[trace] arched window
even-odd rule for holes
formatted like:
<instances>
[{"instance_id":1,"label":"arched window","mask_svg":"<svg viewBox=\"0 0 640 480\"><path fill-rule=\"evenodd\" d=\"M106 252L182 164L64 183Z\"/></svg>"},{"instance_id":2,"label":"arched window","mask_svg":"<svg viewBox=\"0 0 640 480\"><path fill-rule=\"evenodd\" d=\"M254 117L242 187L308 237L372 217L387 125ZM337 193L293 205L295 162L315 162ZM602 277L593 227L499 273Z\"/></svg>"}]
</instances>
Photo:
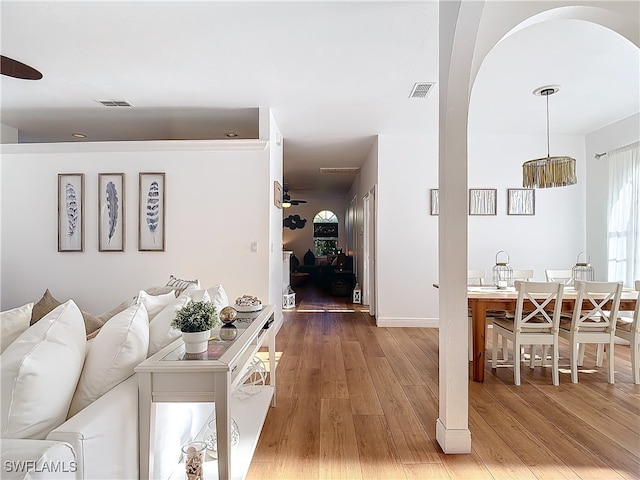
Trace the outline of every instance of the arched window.
<instances>
[{"instance_id":1,"label":"arched window","mask_svg":"<svg viewBox=\"0 0 640 480\"><path fill-rule=\"evenodd\" d=\"M314 254L318 256L333 255L337 254L338 238L338 218L332 211L324 210L317 213L313 218L314 230Z\"/></svg>"}]
</instances>

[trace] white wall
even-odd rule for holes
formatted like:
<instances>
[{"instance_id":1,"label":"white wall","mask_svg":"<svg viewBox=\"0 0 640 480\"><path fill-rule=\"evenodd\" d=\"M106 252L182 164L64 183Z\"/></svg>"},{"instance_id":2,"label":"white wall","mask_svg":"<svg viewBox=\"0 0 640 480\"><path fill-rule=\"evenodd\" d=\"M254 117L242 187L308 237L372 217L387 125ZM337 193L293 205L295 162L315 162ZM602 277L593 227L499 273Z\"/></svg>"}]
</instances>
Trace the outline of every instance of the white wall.
<instances>
[{"instance_id":1,"label":"white wall","mask_svg":"<svg viewBox=\"0 0 640 480\"><path fill-rule=\"evenodd\" d=\"M4 124L0 124L0 143L5 144L14 143L18 143L18 133L19 133L17 129Z\"/></svg>"},{"instance_id":2,"label":"white wall","mask_svg":"<svg viewBox=\"0 0 640 480\"><path fill-rule=\"evenodd\" d=\"M504 250L509 254L512 269L534 269L536 280L545 280L544 269L570 269L575 263L577 254L586 248L586 225L585 202L586 176L584 145L584 137L554 135L554 154L576 157L578 183L572 186L535 190L535 216L507 216L507 188L522 188L522 162L540 157L543 146L538 135L473 135L473 124L469 124L469 135L468 188L497 188L497 216L468 216L468 268L486 269L489 282L497 251Z\"/></svg>"},{"instance_id":3,"label":"white wall","mask_svg":"<svg viewBox=\"0 0 640 480\"><path fill-rule=\"evenodd\" d=\"M269 117L260 123L266 122L269 127L269 185L266 197L262 200L269 206L269 280L269 303L276 306L276 318L280 321L282 317L283 290L282 286L283 282L282 255L282 210L274 205L274 181L282 183L283 173L283 139L275 118L269 110Z\"/></svg>"},{"instance_id":4,"label":"white wall","mask_svg":"<svg viewBox=\"0 0 640 480\"><path fill-rule=\"evenodd\" d=\"M438 280L437 243L437 217L429 215L430 188L437 188L437 134L423 136L407 135L379 135L378 141L377 238L377 325L382 326L437 326L438 311L437 306L437 290L431 285Z\"/></svg>"},{"instance_id":5,"label":"white wall","mask_svg":"<svg viewBox=\"0 0 640 480\"><path fill-rule=\"evenodd\" d=\"M607 213L608 191L608 164L606 155L596 160L595 153L604 153L640 140L640 114L636 114L587 135L585 140L586 148L587 178L586 176L588 194L586 199L587 211L587 249L591 256L591 262L596 272L596 278L603 281L607 281Z\"/></svg>"},{"instance_id":6,"label":"white wall","mask_svg":"<svg viewBox=\"0 0 640 480\"><path fill-rule=\"evenodd\" d=\"M270 157L265 141L202 141L48 144L2 145L1 172L2 201L1 304L3 310L39 299L47 287L59 301L74 298L82 309L96 314L105 311L137 293L140 288L165 284L170 273L182 278L199 278L204 288L222 281L231 301L241 294L251 294L267 299L269 295L269 223L273 184L270 180ZM99 172L124 172L126 185L126 252L97 252L97 178ZM166 171L166 252L137 252L138 172ZM57 249L57 173L80 172L85 173L85 252L59 253ZM250 246L253 241L264 247L252 254Z\"/></svg>"}]
</instances>

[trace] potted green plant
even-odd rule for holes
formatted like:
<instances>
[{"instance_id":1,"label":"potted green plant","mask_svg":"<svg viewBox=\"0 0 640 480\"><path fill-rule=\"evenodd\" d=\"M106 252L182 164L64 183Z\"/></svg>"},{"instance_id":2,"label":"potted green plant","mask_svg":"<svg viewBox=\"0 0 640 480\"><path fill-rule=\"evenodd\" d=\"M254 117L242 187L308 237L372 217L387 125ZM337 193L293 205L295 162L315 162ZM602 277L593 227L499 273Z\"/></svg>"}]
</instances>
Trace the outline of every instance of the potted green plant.
<instances>
[{"instance_id":1,"label":"potted green plant","mask_svg":"<svg viewBox=\"0 0 640 480\"><path fill-rule=\"evenodd\" d=\"M175 312L177 313L171 325L181 330L186 353L200 353L206 351L212 329L220 324L216 306L210 301L190 301Z\"/></svg>"}]
</instances>

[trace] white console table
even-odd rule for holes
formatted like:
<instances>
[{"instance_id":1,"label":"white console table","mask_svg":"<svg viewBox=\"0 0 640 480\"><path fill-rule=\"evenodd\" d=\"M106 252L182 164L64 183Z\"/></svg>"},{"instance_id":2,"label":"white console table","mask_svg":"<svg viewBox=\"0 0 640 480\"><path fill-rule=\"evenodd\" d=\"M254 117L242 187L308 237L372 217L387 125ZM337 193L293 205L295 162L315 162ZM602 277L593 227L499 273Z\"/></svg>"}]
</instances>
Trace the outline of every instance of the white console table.
<instances>
[{"instance_id":1,"label":"white console table","mask_svg":"<svg viewBox=\"0 0 640 480\"><path fill-rule=\"evenodd\" d=\"M140 471L140 479L152 478L154 470L153 460L154 456L153 434L156 420L156 402L215 402L218 460L205 463L205 479L212 480L217 476L218 480L242 479L246 476L269 406L275 406L275 350L274 305L269 305L255 313L238 313L238 320L233 324L237 329L237 336L233 341L211 340L207 353L185 355L183 340L179 339L138 365L135 370L139 379ZM259 393L246 400L232 399L231 395L242 379L242 373L258 351L266 343L268 347L269 359L269 381ZM239 425L240 444L232 456L230 447L230 422L232 409Z\"/></svg>"}]
</instances>

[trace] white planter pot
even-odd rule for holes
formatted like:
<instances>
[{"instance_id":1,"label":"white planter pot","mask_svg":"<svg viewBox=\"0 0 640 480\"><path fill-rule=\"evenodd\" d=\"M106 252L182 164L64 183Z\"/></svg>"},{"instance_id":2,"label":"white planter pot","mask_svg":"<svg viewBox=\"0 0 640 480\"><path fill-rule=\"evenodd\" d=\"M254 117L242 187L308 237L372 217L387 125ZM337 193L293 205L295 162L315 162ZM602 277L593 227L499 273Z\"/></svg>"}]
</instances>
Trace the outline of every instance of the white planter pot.
<instances>
[{"instance_id":1,"label":"white planter pot","mask_svg":"<svg viewBox=\"0 0 640 480\"><path fill-rule=\"evenodd\" d=\"M185 353L201 353L206 351L208 347L208 340L209 340L211 331L209 330L199 332L182 332L182 338L185 344Z\"/></svg>"}]
</instances>

